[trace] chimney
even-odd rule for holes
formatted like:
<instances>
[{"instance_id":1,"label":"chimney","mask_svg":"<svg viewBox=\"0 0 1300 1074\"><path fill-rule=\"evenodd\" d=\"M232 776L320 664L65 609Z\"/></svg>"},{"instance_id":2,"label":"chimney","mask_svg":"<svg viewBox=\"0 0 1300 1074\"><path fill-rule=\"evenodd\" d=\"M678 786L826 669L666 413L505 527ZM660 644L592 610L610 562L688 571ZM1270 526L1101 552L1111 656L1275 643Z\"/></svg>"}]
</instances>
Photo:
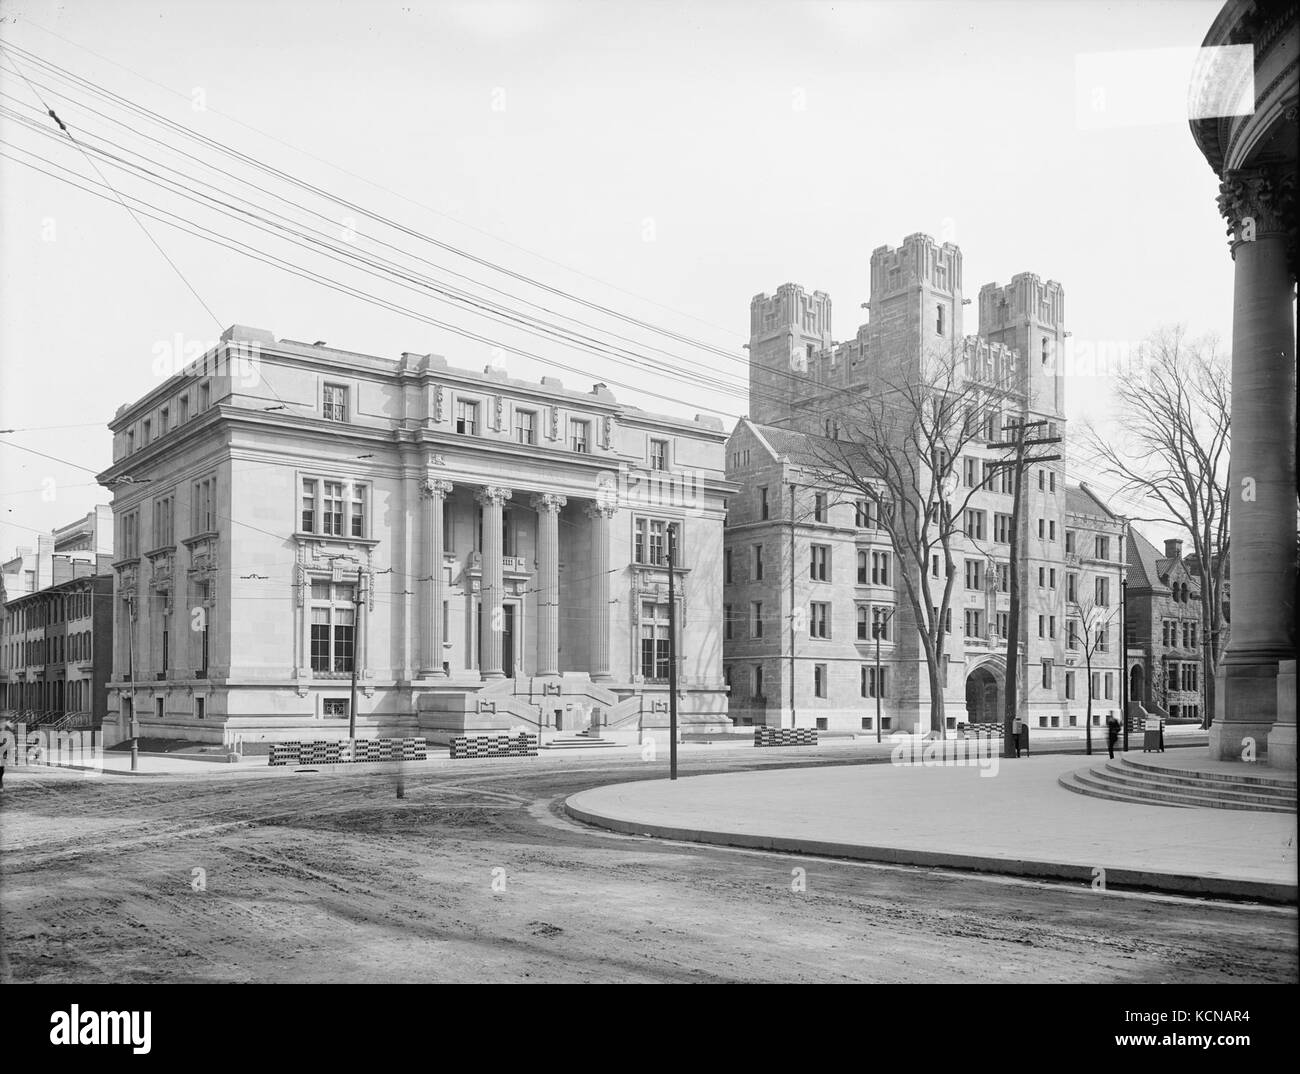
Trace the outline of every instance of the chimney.
<instances>
[{"instance_id":1,"label":"chimney","mask_svg":"<svg viewBox=\"0 0 1300 1074\"><path fill-rule=\"evenodd\" d=\"M1165 542L1165 557L1168 559L1181 561L1182 557L1182 545L1183 543L1181 539L1167 539Z\"/></svg>"}]
</instances>

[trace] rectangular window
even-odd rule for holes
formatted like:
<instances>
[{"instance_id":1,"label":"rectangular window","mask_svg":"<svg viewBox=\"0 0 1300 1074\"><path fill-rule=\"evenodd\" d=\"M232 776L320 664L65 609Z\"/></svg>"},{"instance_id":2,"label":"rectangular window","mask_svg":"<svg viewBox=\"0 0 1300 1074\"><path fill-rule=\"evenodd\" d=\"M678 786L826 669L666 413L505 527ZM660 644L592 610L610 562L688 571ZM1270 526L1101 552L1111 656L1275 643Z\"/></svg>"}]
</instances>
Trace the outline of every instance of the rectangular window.
<instances>
[{"instance_id":1,"label":"rectangular window","mask_svg":"<svg viewBox=\"0 0 1300 1074\"><path fill-rule=\"evenodd\" d=\"M122 516L122 544L120 558L125 559L133 559L139 556L138 533L139 515L137 510Z\"/></svg>"},{"instance_id":2,"label":"rectangular window","mask_svg":"<svg viewBox=\"0 0 1300 1074\"><path fill-rule=\"evenodd\" d=\"M868 583L869 572L868 559L868 554L864 551L860 551L856 554L857 580L857 584L864 585Z\"/></svg>"},{"instance_id":3,"label":"rectangular window","mask_svg":"<svg viewBox=\"0 0 1300 1074\"><path fill-rule=\"evenodd\" d=\"M996 626L998 638L1006 639L1009 635L1009 612L996 612Z\"/></svg>"},{"instance_id":4,"label":"rectangular window","mask_svg":"<svg viewBox=\"0 0 1300 1074\"><path fill-rule=\"evenodd\" d=\"M941 336L945 334L945 314L946 310L944 304L938 304L936 308L936 333Z\"/></svg>"},{"instance_id":5,"label":"rectangular window","mask_svg":"<svg viewBox=\"0 0 1300 1074\"><path fill-rule=\"evenodd\" d=\"M890 556L888 552L872 552L872 584L879 585L889 585L889 568Z\"/></svg>"},{"instance_id":6,"label":"rectangular window","mask_svg":"<svg viewBox=\"0 0 1300 1074\"><path fill-rule=\"evenodd\" d=\"M1045 637L1046 617L1042 615L1037 616L1038 632L1038 637L1043 638Z\"/></svg>"},{"instance_id":7,"label":"rectangular window","mask_svg":"<svg viewBox=\"0 0 1300 1074\"><path fill-rule=\"evenodd\" d=\"M313 479L303 479L302 490L301 532L313 534L316 530L316 507L317 481Z\"/></svg>"},{"instance_id":8,"label":"rectangular window","mask_svg":"<svg viewBox=\"0 0 1300 1074\"><path fill-rule=\"evenodd\" d=\"M1097 628L1096 648L1098 652L1109 652L1109 630L1108 626L1101 626Z\"/></svg>"},{"instance_id":9,"label":"rectangular window","mask_svg":"<svg viewBox=\"0 0 1300 1074\"><path fill-rule=\"evenodd\" d=\"M1064 687L1066 700L1073 700L1075 697L1075 672L1067 670L1065 674L1065 680Z\"/></svg>"},{"instance_id":10,"label":"rectangular window","mask_svg":"<svg viewBox=\"0 0 1300 1074\"><path fill-rule=\"evenodd\" d=\"M1045 520L1041 518L1037 520L1037 531L1039 539L1045 539Z\"/></svg>"},{"instance_id":11,"label":"rectangular window","mask_svg":"<svg viewBox=\"0 0 1300 1074\"><path fill-rule=\"evenodd\" d=\"M325 698L322 703L322 717L329 719L349 719L350 699L344 698Z\"/></svg>"},{"instance_id":12,"label":"rectangular window","mask_svg":"<svg viewBox=\"0 0 1300 1074\"><path fill-rule=\"evenodd\" d=\"M1046 487L1046 471L1040 467L1038 470L1038 487L1040 491L1045 491Z\"/></svg>"},{"instance_id":13,"label":"rectangular window","mask_svg":"<svg viewBox=\"0 0 1300 1074\"><path fill-rule=\"evenodd\" d=\"M931 572L933 578L940 578L940 556L934 553L931 557Z\"/></svg>"},{"instance_id":14,"label":"rectangular window","mask_svg":"<svg viewBox=\"0 0 1300 1074\"><path fill-rule=\"evenodd\" d=\"M1049 492L1055 493L1056 489L1055 472L1056 471L1049 471L1048 478L1049 478L1048 487Z\"/></svg>"},{"instance_id":15,"label":"rectangular window","mask_svg":"<svg viewBox=\"0 0 1300 1074\"><path fill-rule=\"evenodd\" d=\"M572 451L580 453L589 453L589 424L586 420L570 419L569 424L569 446Z\"/></svg>"},{"instance_id":16,"label":"rectangular window","mask_svg":"<svg viewBox=\"0 0 1300 1074\"><path fill-rule=\"evenodd\" d=\"M649 443L649 458L650 468L654 470L668 470L668 440L651 439Z\"/></svg>"},{"instance_id":17,"label":"rectangular window","mask_svg":"<svg viewBox=\"0 0 1300 1074\"><path fill-rule=\"evenodd\" d=\"M1046 570L1043 566L1038 567L1038 587L1041 588L1045 587Z\"/></svg>"},{"instance_id":18,"label":"rectangular window","mask_svg":"<svg viewBox=\"0 0 1300 1074\"><path fill-rule=\"evenodd\" d=\"M1067 622L1067 648L1071 650L1077 650L1080 646L1080 640L1078 632L1079 622L1070 618Z\"/></svg>"},{"instance_id":19,"label":"rectangular window","mask_svg":"<svg viewBox=\"0 0 1300 1074\"><path fill-rule=\"evenodd\" d=\"M343 482L324 481L322 524L321 532L327 535L342 536L343 532L344 505L343 494Z\"/></svg>"},{"instance_id":20,"label":"rectangular window","mask_svg":"<svg viewBox=\"0 0 1300 1074\"><path fill-rule=\"evenodd\" d=\"M1049 520L1048 529L1048 539L1053 542L1056 541L1056 522L1053 520Z\"/></svg>"},{"instance_id":21,"label":"rectangular window","mask_svg":"<svg viewBox=\"0 0 1300 1074\"><path fill-rule=\"evenodd\" d=\"M762 580L764 576L763 544L755 544L753 547L753 576L754 580Z\"/></svg>"},{"instance_id":22,"label":"rectangular window","mask_svg":"<svg viewBox=\"0 0 1300 1074\"><path fill-rule=\"evenodd\" d=\"M192 534L210 533L216 530L215 506L216 490L216 477L213 475L194 482L192 490Z\"/></svg>"},{"instance_id":23,"label":"rectangular window","mask_svg":"<svg viewBox=\"0 0 1300 1074\"><path fill-rule=\"evenodd\" d=\"M829 566L830 556L830 546L813 544L810 548L810 580L827 581L830 576Z\"/></svg>"},{"instance_id":24,"label":"rectangular window","mask_svg":"<svg viewBox=\"0 0 1300 1074\"><path fill-rule=\"evenodd\" d=\"M972 488L976 487L979 483L979 460L968 457L963 457L963 483L965 487Z\"/></svg>"},{"instance_id":25,"label":"rectangular window","mask_svg":"<svg viewBox=\"0 0 1300 1074\"><path fill-rule=\"evenodd\" d=\"M872 638L878 637L882 641L890 641L890 625L893 614L893 607L873 606L872 611Z\"/></svg>"},{"instance_id":26,"label":"rectangular window","mask_svg":"<svg viewBox=\"0 0 1300 1074\"><path fill-rule=\"evenodd\" d=\"M870 610L868 606L864 605L858 605L856 609L856 635L858 640L868 640L870 636Z\"/></svg>"},{"instance_id":27,"label":"rectangular window","mask_svg":"<svg viewBox=\"0 0 1300 1074\"><path fill-rule=\"evenodd\" d=\"M363 538L367 536L366 519L366 486L354 483L352 486L351 501L350 535L354 537Z\"/></svg>"},{"instance_id":28,"label":"rectangular window","mask_svg":"<svg viewBox=\"0 0 1300 1074\"><path fill-rule=\"evenodd\" d=\"M769 508L768 488L764 486L758 489L760 505L760 518L766 521L769 517Z\"/></svg>"},{"instance_id":29,"label":"rectangular window","mask_svg":"<svg viewBox=\"0 0 1300 1074\"><path fill-rule=\"evenodd\" d=\"M660 519L636 518L635 526L634 561L640 564L658 566L667 565L667 521Z\"/></svg>"},{"instance_id":30,"label":"rectangular window","mask_svg":"<svg viewBox=\"0 0 1300 1074\"><path fill-rule=\"evenodd\" d=\"M724 550L724 583L728 584L732 583L732 553L730 549Z\"/></svg>"},{"instance_id":31,"label":"rectangular window","mask_svg":"<svg viewBox=\"0 0 1300 1074\"><path fill-rule=\"evenodd\" d=\"M965 589L976 591L982 590L984 577L983 572L983 561L975 559L966 559L965 564Z\"/></svg>"},{"instance_id":32,"label":"rectangular window","mask_svg":"<svg viewBox=\"0 0 1300 1074\"><path fill-rule=\"evenodd\" d=\"M814 494L814 521L820 523L825 523L827 520L827 494L823 492L818 492Z\"/></svg>"},{"instance_id":33,"label":"rectangular window","mask_svg":"<svg viewBox=\"0 0 1300 1074\"><path fill-rule=\"evenodd\" d=\"M210 383L206 382L199 386L198 407L200 412L205 411L209 408L211 398L210 387Z\"/></svg>"},{"instance_id":34,"label":"rectangular window","mask_svg":"<svg viewBox=\"0 0 1300 1074\"><path fill-rule=\"evenodd\" d=\"M1103 698L1109 700L1113 698L1113 673L1107 672L1104 676L1104 691Z\"/></svg>"},{"instance_id":35,"label":"rectangular window","mask_svg":"<svg viewBox=\"0 0 1300 1074\"><path fill-rule=\"evenodd\" d=\"M183 424L189 419L189 397L183 394L178 401L179 415L178 420L178 424Z\"/></svg>"},{"instance_id":36,"label":"rectangular window","mask_svg":"<svg viewBox=\"0 0 1300 1074\"><path fill-rule=\"evenodd\" d=\"M155 501L153 511L153 525L154 531L152 547L156 549L173 546L174 542L174 497L170 495Z\"/></svg>"},{"instance_id":37,"label":"rectangular window","mask_svg":"<svg viewBox=\"0 0 1300 1074\"><path fill-rule=\"evenodd\" d=\"M982 612L977 609L965 609L963 629L966 637L978 638L983 637L983 625Z\"/></svg>"},{"instance_id":38,"label":"rectangular window","mask_svg":"<svg viewBox=\"0 0 1300 1074\"><path fill-rule=\"evenodd\" d=\"M809 636L813 638L829 638L830 605L826 602L810 602Z\"/></svg>"},{"instance_id":39,"label":"rectangular window","mask_svg":"<svg viewBox=\"0 0 1300 1074\"><path fill-rule=\"evenodd\" d=\"M142 445L146 446L150 443L152 438L151 431L152 425L151 420L145 419L142 423Z\"/></svg>"},{"instance_id":40,"label":"rectangular window","mask_svg":"<svg viewBox=\"0 0 1300 1074\"><path fill-rule=\"evenodd\" d=\"M763 603L760 601L751 602L751 637L756 639L763 637Z\"/></svg>"},{"instance_id":41,"label":"rectangular window","mask_svg":"<svg viewBox=\"0 0 1300 1074\"><path fill-rule=\"evenodd\" d=\"M348 418L347 400L348 396L348 387L339 385L325 384L323 388L323 415L325 419L338 422L346 422Z\"/></svg>"},{"instance_id":42,"label":"rectangular window","mask_svg":"<svg viewBox=\"0 0 1300 1074\"><path fill-rule=\"evenodd\" d=\"M1010 565L1007 563L996 563L997 579L997 590L1000 592L1009 593L1010 589Z\"/></svg>"},{"instance_id":43,"label":"rectangular window","mask_svg":"<svg viewBox=\"0 0 1300 1074\"><path fill-rule=\"evenodd\" d=\"M456 433L470 435L477 435L479 428L479 405L476 401L462 400L457 400Z\"/></svg>"},{"instance_id":44,"label":"rectangular window","mask_svg":"<svg viewBox=\"0 0 1300 1074\"><path fill-rule=\"evenodd\" d=\"M515 410L515 434L517 442L526 445L534 445L536 441L536 413L528 410Z\"/></svg>"},{"instance_id":45,"label":"rectangular window","mask_svg":"<svg viewBox=\"0 0 1300 1074\"><path fill-rule=\"evenodd\" d=\"M994 513L994 529L993 534L995 542L1000 543L1009 543L1011 536L1011 523L1012 519L1010 515L1001 513Z\"/></svg>"},{"instance_id":46,"label":"rectangular window","mask_svg":"<svg viewBox=\"0 0 1300 1074\"><path fill-rule=\"evenodd\" d=\"M1067 573L1066 578L1066 600L1072 602L1077 602L1077 575L1073 573Z\"/></svg>"},{"instance_id":47,"label":"rectangular window","mask_svg":"<svg viewBox=\"0 0 1300 1074\"><path fill-rule=\"evenodd\" d=\"M733 606L730 604L724 604L724 640L730 640L733 638Z\"/></svg>"},{"instance_id":48,"label":"rectangular window","mask_svg":"<svg viewBox=\"0 0 1300 1074\"><path fill-rule=\"evenodd\" d=\"M965 535L969 538L983 540L985 536L985 511L968 509L966 515Z\"/></svg>"},{"instance_id":49,"label":"rectangular window","mask_svg":"<svg viewBox=\"0 0 1300 1074\"><path fill-rule=\"evenodd\" d=\"M159 436L163 435L168 432L169 428L170 415L169 408L163 407L160 412L159 419Z\"/></svg>"},{"instance_id":50,"label":"rectangular window","mask_svg":"<svg viewBox=\"0 0 1300 1074\"><path fill-rule=\"evenodd\" d=\"M1049 690L1053 684L1053 659L1042 659L1042 687Z\"/></svg>"},{"instance_id":51,"label":"rectangular window","mask_svg":"<svg viewBox=\"0 0 1300 1074\"><path fill-rule=\"evenodd\" d=\"M827 695L827 664L814 664L814 696L824 699Z\"/></svg>"},{"instance_id":52,"label":"rectangular window","mask_svg":"<svg viewBox=\"0 0 1300 1074\"><path fill-rule=\"evenodd\" d=\"M1055 568L1050 568L1048 572L1048 587L1051 589L1055 589L1057 585L1056 570Z\"/></svg>"},{"instance_id":53,"label":"rectangular window","mask_svg":"<svg viewBox=\"0 0 1300 1074\"><path fill-rule=\"evenodd\" d=\"M855 505L855 527L876 529L875 519L874 502L867 500L856 500Z\"/></svg>"},{"instance_id":54,"label":"rectangular window","mask_svg":"<svg viewBox=\"0 0 1300 1074\"><path fill-rule=\"evenodd\" d=\"M753 696L758 699L764 698L764 677L763 666L761 664L753 666Z\"/></svg>"},{"instance_id":55,"label":"rectangular window","mask_svg":"<svg viewBox=\"0 0 1300 1074\"><path fill-rule=\"evenodd\" d=\"M648 680L665 681L669 678L670 660L668 622L669 611L667 603L643 602L641 621L641 675Z\"/></svg>"},{"instance_id":56,"label":"rectangular window","mask_svg":"<svg viewBox=\"0 0 1300 1074\"><path fill-rule=\"evenodd\" d=\"M1056 617L1052 614L1048 620L1049 638L1055 639L1056 635Z\"/></svg>"},{"instance_id":57,"label":"rectangular window","mask_svg":"<svg viewBox=\"0 0 1300 1074\"><path fill-rule=\"evenodd\" d=\"M1095 558L1102 560L1109 560L1109 538L1102 536L1095 536Z\"/></svg>"},{"instance_id":58,"label":"rectangular window","mask_svg":"<svg viewBox=\"0 0 1300 1074\"><path fill-rule=\"evenodd\" d=\"M1109 606L1109 579L1104 577L1095 579L1095 603L1099 606Z\"/></svg>"},{"instance_id":59,"label":"rectangular window","mask_svg":"<svg viewBox=\"0 0 1300 1074\"><path fill-rule=\"evenodd\" d=\"M1064 535L1065 545L1065 552L1072 555L1075 551L1075 535L1074 531L1066 530Z\"/></svg>"}]
</instances>

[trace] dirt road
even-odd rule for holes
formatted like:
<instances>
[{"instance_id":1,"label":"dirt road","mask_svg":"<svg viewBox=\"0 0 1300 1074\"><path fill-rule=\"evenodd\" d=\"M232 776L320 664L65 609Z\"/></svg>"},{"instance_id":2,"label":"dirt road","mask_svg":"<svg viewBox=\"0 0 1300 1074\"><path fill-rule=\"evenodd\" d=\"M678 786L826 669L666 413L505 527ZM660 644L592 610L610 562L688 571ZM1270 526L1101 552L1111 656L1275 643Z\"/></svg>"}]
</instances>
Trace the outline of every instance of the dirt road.
<instances>
[{"instance_id":1,"label":"dirt road","mask_svg":"<svg viewBox=\"0 0 1300 1074\"><path fill-rule=\"evenodd\" d=\"M396 797L393 774L284 773L202 779L83 779L65 775L7 780L0 801L0 978L6 982L632 981L1271 982L1298 979L1295 910L1123 894L952 873L670 844L586 830L560 815L563 796L587 787L651 776L637 766L566 759L564 763L467 762L463 768L409 766L402 800ZM690 763L684 774L754 767L757 761L708 759Z\"/></svg>"}]
</instances>

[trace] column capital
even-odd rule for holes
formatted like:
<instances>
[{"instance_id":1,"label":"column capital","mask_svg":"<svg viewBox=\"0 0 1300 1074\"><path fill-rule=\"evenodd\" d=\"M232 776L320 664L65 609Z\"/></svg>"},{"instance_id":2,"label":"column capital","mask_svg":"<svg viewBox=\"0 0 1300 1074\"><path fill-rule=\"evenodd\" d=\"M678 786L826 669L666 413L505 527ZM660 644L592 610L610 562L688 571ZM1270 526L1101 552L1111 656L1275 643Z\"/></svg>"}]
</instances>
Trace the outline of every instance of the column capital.
<instances>
[{"instance_id":1,"label":"column capital","mask_svg":"<svg viewBox=\"0 0 1300 1074\"><path fill-rule=\"evenodd\" d=\"M1295 174L1290 170L1278 165L1263 165L1226 172L1220 184L1220 192L1216 200L1221 214L1228 223L1229 244L1235 255L1238 244L1268 234L1283 235L1287 245L1288 265L1294 279L1296 267Z\"/></svg>"},{"instance_id":2,"label":"column capital","mask_svg":"<svg viewBox=\"0 0 1300 1074\"><path fill-rule=\"evenodd\" d=\"M474 498L483 506L499 506L507 500L512 499L513 491L507 488L495 486L485 486L477 491Z\"/></svg>"},{"instance_id":3,"label":"column capital","mask_svg":"<svg viewBox=\"0 0 1300 1074\"><path fill-rule=\"evenodd\" d=\"M597 520L601 518L612 519L618 510L617 504L597 502L586 504L584 512L588 517Z\"/></svg>"},{"instance_id":4,"label":"column capital","mask_svg":"<svg viewBox=\"0 0 1300 1074\"><path fill-rule=\"evenodd\" d=\"M430 499L435 498L443 499L454 490L454 485L449 481L438 479L426 479L419 488L422 497Z\"/></svg>"},{"instance_id":5,"label":"column capital","mask_svg":"<svg viewBox=\"0 0 1300 1074\"><path fill-rule=\"evenodd\" d=\"M567 498L561 495L553 494L536 494L531 497L530 503L534 510L539 512L556 513L567 504Z\"/></svg>"}]
</instances>

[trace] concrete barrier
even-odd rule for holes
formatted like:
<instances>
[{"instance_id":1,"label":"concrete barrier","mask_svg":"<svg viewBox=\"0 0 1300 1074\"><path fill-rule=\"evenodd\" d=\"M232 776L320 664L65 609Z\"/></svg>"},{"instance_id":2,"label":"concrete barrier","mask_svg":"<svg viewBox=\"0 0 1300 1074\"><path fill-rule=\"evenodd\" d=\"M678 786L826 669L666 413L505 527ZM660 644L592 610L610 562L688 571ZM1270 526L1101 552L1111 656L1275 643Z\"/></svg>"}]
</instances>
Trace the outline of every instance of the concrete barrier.
<instances>
[{"instance_id":1,"label":"concrete barrier","mask_svg":"<svg viewBox=\"0 0 1300 1074\"><path fill-rule=\"evenodd\" d=\"M518 756L538 756L539 736L535 733L519 733L515 734L460 736L452 738L450 744L450 755L452 759L465 759Z\"/></svg>"}]
</instances>

